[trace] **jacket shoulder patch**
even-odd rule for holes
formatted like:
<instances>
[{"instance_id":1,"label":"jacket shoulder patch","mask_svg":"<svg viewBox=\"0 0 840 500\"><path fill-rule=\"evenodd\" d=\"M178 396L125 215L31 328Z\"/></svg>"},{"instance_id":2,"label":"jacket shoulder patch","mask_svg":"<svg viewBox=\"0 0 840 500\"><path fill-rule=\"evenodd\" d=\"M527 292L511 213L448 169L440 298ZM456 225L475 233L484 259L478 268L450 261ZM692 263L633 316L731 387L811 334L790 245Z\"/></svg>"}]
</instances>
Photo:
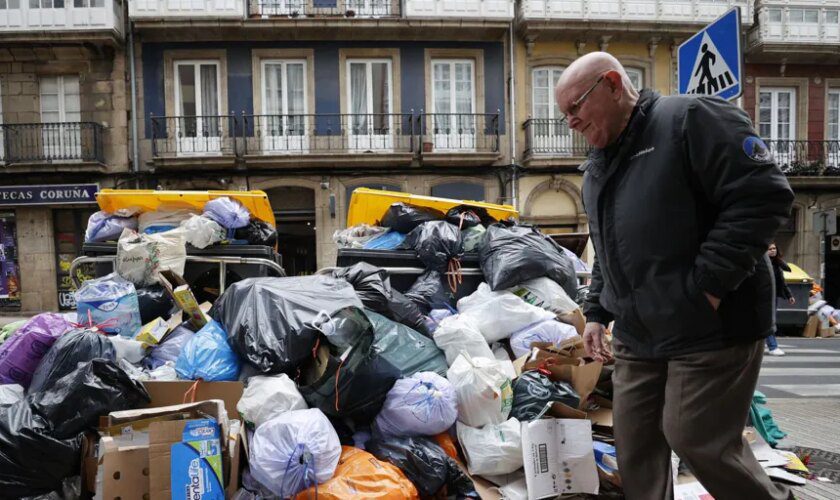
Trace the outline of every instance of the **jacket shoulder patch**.
<instances>
[{"instance_id":1,"label":"jacket shoulder patch","mask_svg":"<svg viewBox=\"0 0 840 500\"><path fill-rule=\"evenodd\" d=\"M746 156L754 161L762 163L771 162L772 160L772 153L763 140L756 136L747 136L742 143L742 149Z\"/></svg>"}]
</instances>

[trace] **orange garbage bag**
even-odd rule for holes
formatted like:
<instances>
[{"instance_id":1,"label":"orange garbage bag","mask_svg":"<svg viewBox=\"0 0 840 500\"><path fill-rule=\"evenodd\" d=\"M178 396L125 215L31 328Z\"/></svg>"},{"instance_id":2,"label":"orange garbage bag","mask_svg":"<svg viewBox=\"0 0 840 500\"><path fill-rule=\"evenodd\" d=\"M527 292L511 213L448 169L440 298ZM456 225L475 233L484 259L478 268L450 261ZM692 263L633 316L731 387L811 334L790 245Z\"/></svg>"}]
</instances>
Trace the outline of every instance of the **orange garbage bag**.
<instances>
[{"instance_id":1,"label":"orange garbage bag","mask_svg":"<svg viewBox=\"0 0 840 500\"><path fill-rule=\"evenodd\" d=\"M460 460L456 446L451 436L446 432L444 432L433 436L434 441L444 450L447 455L456 460Z\"/></svg>"},{"instance_id":2,"label":"orange garbage bag","mask_svg":"<svg viewBox=\"0 0 840 500\"><path fill-rule=\"evenodd\" d=\"M371 499L388 500L419 500L419 494L415 487L398 468L389 463L377 460L372 454L354 447L342 446L342 452L335 473L331 479L317 486L317 498L327 500ZM314 486L296 495L295 500L314 500L316 496L316 488Z\"/></svg>"}]
</instances>

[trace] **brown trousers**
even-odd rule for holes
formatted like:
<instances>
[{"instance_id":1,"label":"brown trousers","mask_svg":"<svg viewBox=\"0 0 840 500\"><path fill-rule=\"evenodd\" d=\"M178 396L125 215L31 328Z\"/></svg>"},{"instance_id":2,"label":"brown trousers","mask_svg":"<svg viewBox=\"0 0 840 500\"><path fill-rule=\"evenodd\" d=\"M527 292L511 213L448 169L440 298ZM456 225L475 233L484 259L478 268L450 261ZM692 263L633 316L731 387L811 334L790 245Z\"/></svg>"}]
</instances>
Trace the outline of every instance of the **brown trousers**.
<instances>
[{"instance_id":1,"label":"brown trousers","mask_svg":"<svg viewBox=\"0 0 840 500\"><path fill-rule=\"evenodd\" d=\"M740 345L720 350L685 355L661 360L639 359L615 340L614 401L614 426L618 464L626 497L630 500L672 499L671 449L675 452L716 500L741 499L755 500L792 498L788 488L771 482L742 436L761 365L764 341Z\"/></svg>"}]
</instances>

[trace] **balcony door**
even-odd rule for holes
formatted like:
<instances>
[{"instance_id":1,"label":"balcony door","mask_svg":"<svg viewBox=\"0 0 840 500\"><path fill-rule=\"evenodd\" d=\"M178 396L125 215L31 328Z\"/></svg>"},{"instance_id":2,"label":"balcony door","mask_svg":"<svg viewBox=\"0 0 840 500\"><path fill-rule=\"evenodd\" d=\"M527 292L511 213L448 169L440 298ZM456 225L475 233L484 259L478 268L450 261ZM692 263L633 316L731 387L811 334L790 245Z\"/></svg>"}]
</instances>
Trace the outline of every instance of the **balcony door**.
<instances>
[{"instance_id":1,"label":"balcony door","mask_svg":"<svg viewBox=\"0 0 840 500\"><path fill-rule=\"evenodd\" d=\"M386 59L375 60L349 60L346 65L349 78L348 92L349 112L347 122L349 149L353 151L392 151L394 146L392 104L392 82L391 61Z\"/></svg>"},{"instance_id":2,"label":"balcony door","mask_svg":"<svg viewBox=\"0 0 840 500\"><path fill-rule=\"evenodd\" d=\"M73 1L71 0L20 0L29 2L28 23L28 27L64 27L67 23L67 11L65 8L65 1Z\"/></svg>"},{"instance_id":3,"label":"balcony door","mask_svg":"<svg viewBox=\"0 0 840 500\"><path fill-rule=\"evenodd\" d=\"M258 0L258 10L261 15L266 16L301 16L305 14L307 4L307 0Z\"/></svg>"},{"instance_id":4,"label":"balcony door","mask_svg":"<svg viewBox=\"0 0 840 500\"><path fill-rule=\"evenodd\" d=\"M834 167L840 167L840 89L831 89L828 94L828 104L827 108L828 120L828 127L826 139L827 158L826 165Z\"/></svg>"},{"instance_id":5,"label":"balcony door","mask_svg":"<svg viewBox=\"0 0 840 500\"><path fill-rule=\"evenodd\" d=\"M475 83L474 65L472 60L438 60L432 62L432 71L433 77L432 94L433 108L432 123L426 125L432 127L434 136L434 146L436 151L470 151L476 148L476 120Z\"/></svg>"},{"instance_id":6,"label":"balcony door","mask_svg":"<svg viewBox=\"0 0 840 500\"><path fill-rule=\"evenodd\" d=\"M48 160L75 160L81 158L81 129L79 76L74 75L42 77L40 83L41 136L44 157Z\"/></svg>"},{"instance_id":7,"label":"balcony door","mask_svg":"<svg viewBox=\"0 0 840 500\"><path fill-rule=\"evenodd\" d=\"M263 115L258 122L262 139L262 149L265 154L290 153L300 153L307 152L309 148L308 121L306 105L307 100L305 80L306 64L304 60L262 61L263 101Z\"/></svg>"},{"instance_id":8,"label":"balcony door","mask_svg":"<svg viewBox=\"0 0 840 500\"><path fill-rule=\"evenodd\" d=\"M387 16L391 14L391 8L392 0L345 0L345 6L347 11L352 11L356 17L374 17L372 18Z\"/></svg>"},{"instance_id":9,"label":"balcony door","mask_svg":"<svg viewBox=\"0 0 840 500\"><path fill-rule=\"evenodd\" d=\"M806 151L801 151L801 155L797 155L795 126L796 122L796 88L761 88L759 95L759 135L765 140L779 165L788 165L797 160L805 160Z\"/></svg>"},{"instance_id":10,"label":"balcony door","mask_svg":"<svg viewBox=\"0 0 840 500\"><path fill-rule=\"evenodd\" d=\"M546 153L564 155L570 155L573 149L571 131L556 103L554 96L554 89L563 71L561 67L534 68L533 75L532 146L534 153Z\"/></svg>"},{"instance_id":11,"label":"balcony door","mask_svg":"<svg viewBox=\"0 0 840 500\"><path fill-rule=\"evenodd\" d=\"M183 61L175 63L176 80L175 85L177 110L174 124L176 132L178 153L186 155L195 154L212 154L221 152L223 119L220 115L221 104L219 92L219 64L214 61Z\"/></svg>"}]
</instances>

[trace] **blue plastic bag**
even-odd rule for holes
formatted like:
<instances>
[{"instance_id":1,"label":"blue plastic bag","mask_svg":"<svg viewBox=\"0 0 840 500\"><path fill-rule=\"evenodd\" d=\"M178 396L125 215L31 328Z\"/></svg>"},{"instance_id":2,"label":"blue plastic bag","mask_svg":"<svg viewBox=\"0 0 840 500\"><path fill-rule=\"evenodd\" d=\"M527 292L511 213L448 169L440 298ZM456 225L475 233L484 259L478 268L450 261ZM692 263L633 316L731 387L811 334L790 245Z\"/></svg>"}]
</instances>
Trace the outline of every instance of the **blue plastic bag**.
<instances>
[{"instance_id":1,"label":"blue plastic bag","mask_svg":"<svg viewBox=\"0 0 840 500\"><path fill-rule=\"evenodd\" d=\"M96 326L103 332L131 337L139 331L142 326L138 299L135 287L133 283L122 278L116 272L100 278L86 281L75 293L75 298L77 305L77 322L87 327Z\"/></svg>"},{"instance_id":2,"label":"blue plastic bag","mask_svg":"<svg viewBox=\"0 0 840 500\"><path fill-rule=\"evenodd\" d=\"M445 378L433 372L420 372L406 378L399 379L388 393L382 409L376 418L375 425L383 435L403 437L436 435L449 429L455 422L458 416L457 403L457 396L450 382Z\"/></svg>"},{"instance_id":3,"label":"blue plastic bag","mask_svg":"<svg viewBox=\"0 0 840 500\"><path fill-rule=\"evenodd\" d=\"M240 360L227 343L227 335L222 326L214 320L210 320L207 324L192 337L184 346L176 361L175 367L178 378L192 380L201 379L205 381L237 381L240 368Z\"/></svg>"},{"instance_id":4,"label":"blue plastic bag","mask_svg":"<svg viewBox=\"0 0 840 500\"><path fill-rule=\"evenodd\" d=\"M225 196L208 201L205 205L203 215L213 220L222 226L229 229L236 229L244 227L248 225L250 221L250 214L247 208L238 201Z\"/></svg>"},{"instance_id":5,"label":"blue plastic bag","mask_svg":"<svg viewBox=\"0 0 840 500\"><path fill-rule=\"evenodd\" d=\"M406 234L403 234L396 231L389 231L366 242L363 247L365 249L392 250L397 248L406 238Z\"/></svg>"},{"instance_id":6,"label":"blue plastic bag","mask_svg":"<svg viewBox=\"0 0 840 500\"><path fill-rule=\"evenodd\" d=\"M112 240L118 240L124 229L128 228L136 231L138 227L138 220L136 216L122 217L103 211L98 211L91 215L89 219L85 235L85 242L102 242Z\"/></svg>"}]
</instances>

